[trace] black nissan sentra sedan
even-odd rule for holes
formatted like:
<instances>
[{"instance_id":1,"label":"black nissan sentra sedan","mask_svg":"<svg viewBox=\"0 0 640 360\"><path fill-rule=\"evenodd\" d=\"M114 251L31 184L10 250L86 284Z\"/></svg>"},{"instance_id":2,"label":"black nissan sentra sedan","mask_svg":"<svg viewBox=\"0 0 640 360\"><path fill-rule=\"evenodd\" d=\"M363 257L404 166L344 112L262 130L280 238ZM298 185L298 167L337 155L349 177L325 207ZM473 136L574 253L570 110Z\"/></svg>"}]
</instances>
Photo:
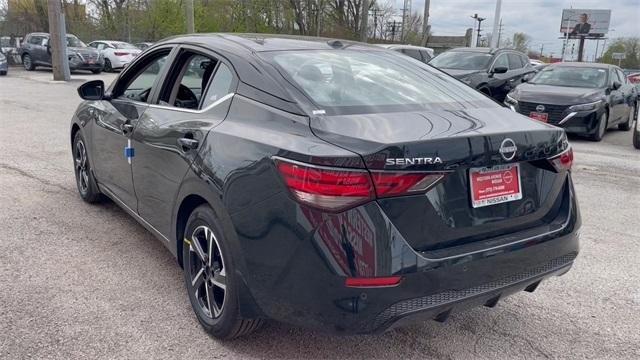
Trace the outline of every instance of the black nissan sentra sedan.
<instances>
[{"instance_id":1,"label":"black nissan sentra sedan","mask_svg":"<svg viewBox=\"0 0 640 360\"><path fill-rule=\"evenodd\" d=\"M566 132L586 136L595 141L601 141L608 128L616 126L621 130L627 131L631 129L637 107L637 95L633 85L628 81L619 67L613 65L588 63L558 63L546 67L526 83L520 85L505 98L505 104L526 116L564 128Z\"/></svg>"},{"instance_id":2,"label":"black nissan sentra sedan","mask_svg":"<svg viewBox=\"0 0 640 360\"><path fill-rule=\"evenodd\" d=\"M70 132L78 191L86 202L96 202L106 195L155 235L177 258L195 314L206 331L222 339L251 333L266 319L341 333L377 332L420 319L446 320L450 313L475 305L495 306L505 296L524 290L532 293L544 279L567 272L577 255L580 218L571 177L572 154L563 130L514 113L438 70L375 46L338 40L250 35L209 34L174 37L155 44L128 66L107 89L101 81L90 81L77 89L84 100L73 117Z\"/></svg>"}]
</instances>

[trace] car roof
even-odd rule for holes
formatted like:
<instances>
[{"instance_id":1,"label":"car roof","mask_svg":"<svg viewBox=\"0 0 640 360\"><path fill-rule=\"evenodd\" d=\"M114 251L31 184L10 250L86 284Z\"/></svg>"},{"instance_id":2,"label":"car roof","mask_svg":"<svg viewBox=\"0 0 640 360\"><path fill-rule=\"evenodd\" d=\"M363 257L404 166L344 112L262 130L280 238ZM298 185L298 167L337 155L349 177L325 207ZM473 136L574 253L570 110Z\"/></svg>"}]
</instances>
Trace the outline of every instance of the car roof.
<instances>
[{"instance_id":1,"label":"car roof","mask_svg":"<svg viewBox=\"0 0 640 360\"><path fill-rule=\"evenodd\" d=\"M595 68L606 69L615 68L619 69L619 67L615 66L616 65L597 63L579 62L561 62L552 64L555 67L574 67Z\"/></svg>"},{"instance_id":2,"label":"car roof","mask_svg":"<svg viewBox=\"0 0 640 360\"><path fill-rule=\"evenodd\" d=\"M447 51L466 52L484 53L491 54L496 54L496 53L505 51L516 52L521 53L521 52L515 49L507 48L499 48L477 47L473 47L475 48L467 47L462 47L458 48L454 48Z\"/></svg>"},{"instance_id":3,"label":"car roof","mask_svg":"<svg viewBox=\"0 0 640 360\"><path fill-rule=\"evenodd\" d=\"M329 38L273 34L209 33L203 34L195 34L174 36L160 41L153 45L159 45L165 43L189 43L216 48L222 45L230 48L243 49L250 52L279 51L302 50L322 50L343 49L347 48L357 50L382 50L381 48L369 44L346 40Z\"/></svg>"},{"instance_id":4,"label":"car roof","mask_svg":"<svg viewBox=\"0 0 640 360\"><path fill-rule=\"evenodd\" d=\"M33 33L29 33L25 36L50 36L50 34L45 32L31 32ZM77 36L73 34L69 33L67 33L66 36L70 36L78 38L77 37Z\"/></svg>"},{"instance_id":5,"label":"car roof","mask_svg":"<svg viewBox=\"0 0 640 360\"><path fill-rule=\"evenodd\" d=\"M433 49L431 48L412 45L404 44L373 44L376 46L382 47L388 49L409 49L424 50L428 50L433 51Z\"/></svg>"}]
</instances>

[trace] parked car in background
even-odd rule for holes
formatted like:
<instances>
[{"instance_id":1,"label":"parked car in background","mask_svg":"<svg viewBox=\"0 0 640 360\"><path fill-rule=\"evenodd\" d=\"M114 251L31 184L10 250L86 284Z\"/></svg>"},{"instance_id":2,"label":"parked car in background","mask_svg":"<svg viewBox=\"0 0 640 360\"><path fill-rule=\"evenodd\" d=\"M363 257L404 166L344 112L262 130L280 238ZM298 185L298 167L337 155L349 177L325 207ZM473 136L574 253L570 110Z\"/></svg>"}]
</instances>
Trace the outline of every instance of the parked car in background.
<instances>
[{"instance_id":1,"label":"parked car in background","mask_svg":"<svg viewBox=\"0 0 640 360\"><path fill-rule=\"evenodd\" d=\"M197 319L205 330L217 338L232 338L253 332L266 319L342 333L369 333L428 319L444 320L469 306L493 306L512 293L535 290L545 279L568 272L579 252L580 213L572 181L573 152L562 129L524 118L431 66L374 46L341 40L258 34L200 34L173 37L157 44L134 60L108 88L101 80L89 81L77 90L84 100L73 115L67 139L71 148L78 194L85 202L95 202L106 195L154 234L170 250L183 270L185 288ZM93 216L85 220L87 227L99 219Z\"/></svg>"},{"instance_id":2,"label":"parked car in background","mask_svg":"<svg viewBox=\"0 0 640 360\"><path fill-rule=\"evenodd\" d=\"M5 75L7 74L8 70L8 63L7 58L4 54L4 53L0 51L0 75L4 76Z\"/></svg>"},{"instance_id":3,"label":"parked car in background","mask_svg":"<svg viewBox=\"0 0 640 360\"><path fill-rule=\"evenodd\" d=\"M153 43L151 42L142 42L138 43L135 43L134 45L141 50L144 50L153 45Z\"/></svg>"},{"instance_id":4,"label":"parked car in background","mask_svg":"<svg viewBox=\"0 0 640 360\"><path fill-rule=\"evenodd\" d=\"M636 92L640 100L640 72L637 73L632 73L627 76L627 80L636 87Z\"/></svg>"},{"instance_id":5,"label":"parked car in background","mask_svg":"<svg viewBox=\"0 0 640 360\"><path fill-rule=\"evenodd\" d=\"M542 61L535 59L529 59L529 61L530 65L534 67L542 65L548 65Z\"/></svg>"},{"instance_id":6,"label":"parked car in background","mask_svg":"<svg viewBox=\"0 0 640 360\"><path fill-rule=\"evenodd\" d=\"M39 66L51 67L51 51L49 43L50 35L47 33L29 33L25 38L20 47L20 54L24 68L28 71L32 71ZM66 38L67 44L67 51L69 66L71 70L87 70L97 74L103 70L104 63L103 58L97 50L86 46L82 41L72 34L67 34Z\"/></svg>"},{"instance_id":7,"label":"parked car in background","mask_svg":"<svg viewBox=\"0 0 640 360\"><path fill-rule=\"evenodd\" d=\"M479 48L456 48L440 54L430 61L429 64L457 78L470 86L500 102L504 101L505 95L518 85L524 77L535 72L526 55L513 49Z\"/></svg>"},{"instance_id":8,"label":"parked car in background","mask_svg":"<svg viewBox=\"0 0 640 360\"><path fill-rule=\"evenodd\" d=\"M630 130L638 103L635 87L627 81L620 68L614 65L590 63L557 63L548 66L527 82L519 86L506 97L505 103L515 111L538 120L564 128L566 132L587 136L593 140L600 141L608 128L617 125L620 130Z\"/></svg>"},{"instance_id":9,"label":"parked car in background","mask_svg":"<svg viewBox=\"0 0 640 360\"><path fill-rule=\"evenodd\" d=\"M19 54L19 48L22 38L23 37L9 36L2 36L0 39L0 50L5 56L7 60L7 63L11 65L20 64L21 62Z\"/></svg>"},{"instance_id":10,"label":"parked car in background","mask_svg":"<svg viewBox=\"0 0 640 360\"><path fill-rule=\"evenodd\" d=\"M399 52L403 54L411 57L424 63L428 63L434 56L434 50L430 48L410 45L396 44L375 44L378 46L391 50Z\"/></svg>"},{"instance_id":11,"label":"parked car in background","mask_svg":"<svg viewBox=\"0 0 640 360\"><path fill-rule=\"evenodd\" d=\"M128 65L142 50L132 44L126 42L103 40L97 40L88 44L88 46L97 49L104 58L104 71L111 72L117 69L122 69Z\"/></svg>"}]
</instances>

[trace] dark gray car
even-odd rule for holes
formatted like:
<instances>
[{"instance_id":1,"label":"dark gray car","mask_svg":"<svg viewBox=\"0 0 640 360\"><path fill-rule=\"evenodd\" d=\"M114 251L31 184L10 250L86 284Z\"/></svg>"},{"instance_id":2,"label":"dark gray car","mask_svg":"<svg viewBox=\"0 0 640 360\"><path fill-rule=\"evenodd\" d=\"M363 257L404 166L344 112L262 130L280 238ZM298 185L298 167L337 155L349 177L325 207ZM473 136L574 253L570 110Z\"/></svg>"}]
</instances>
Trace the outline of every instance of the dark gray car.
<instances>
[{"instance_id":1,"label":"dark gray car","mask_svg":"<svg viewBox=\"0 0 640 360\"><path fill-rule=\"evenodd\" d=\"M49 43L50 34L46 33L30 33L25 38L20 47L20 54L24 68L28 71L32 71L38 66L51 67L51 49ZM68 33L66 37L67 43L67 53L69 61L69 66L71 70L89 70L96 74L102 72L104 65L104 59L96 49L88 47L74 35Z\"/></svg>"},{"instance_id":2,"label":"dark gray car","mask_svg":"<svg viewBox=\"0 0 640 360\"><path fill-rule=\"evenodd\" d=\"M7 74L8 68L7 58L1 50L0 53L0 75L5 75Z\"/></svg>"}]
</instances>

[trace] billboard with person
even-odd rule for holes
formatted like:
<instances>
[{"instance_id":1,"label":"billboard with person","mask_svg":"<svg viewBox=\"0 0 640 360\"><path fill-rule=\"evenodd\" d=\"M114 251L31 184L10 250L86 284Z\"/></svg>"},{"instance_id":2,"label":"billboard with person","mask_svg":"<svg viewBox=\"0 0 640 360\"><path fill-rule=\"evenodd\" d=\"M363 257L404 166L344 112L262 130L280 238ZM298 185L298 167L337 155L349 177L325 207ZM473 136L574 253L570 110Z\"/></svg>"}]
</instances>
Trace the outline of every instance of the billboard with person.
<instances>
[{"instance_id":1,"label":"billboard with person","mask_svg":"<svg viewBox=\"0 0 640 360\"><path fill-rule=\"evenodd\" d=\"M611 10L593 9L564 9L562 15L560 30L560 32L566 35L567 33L572 37L578 37L582 36L587 37L603 37L608 31L610 22Z\"/></svg>"}]
</instances>

